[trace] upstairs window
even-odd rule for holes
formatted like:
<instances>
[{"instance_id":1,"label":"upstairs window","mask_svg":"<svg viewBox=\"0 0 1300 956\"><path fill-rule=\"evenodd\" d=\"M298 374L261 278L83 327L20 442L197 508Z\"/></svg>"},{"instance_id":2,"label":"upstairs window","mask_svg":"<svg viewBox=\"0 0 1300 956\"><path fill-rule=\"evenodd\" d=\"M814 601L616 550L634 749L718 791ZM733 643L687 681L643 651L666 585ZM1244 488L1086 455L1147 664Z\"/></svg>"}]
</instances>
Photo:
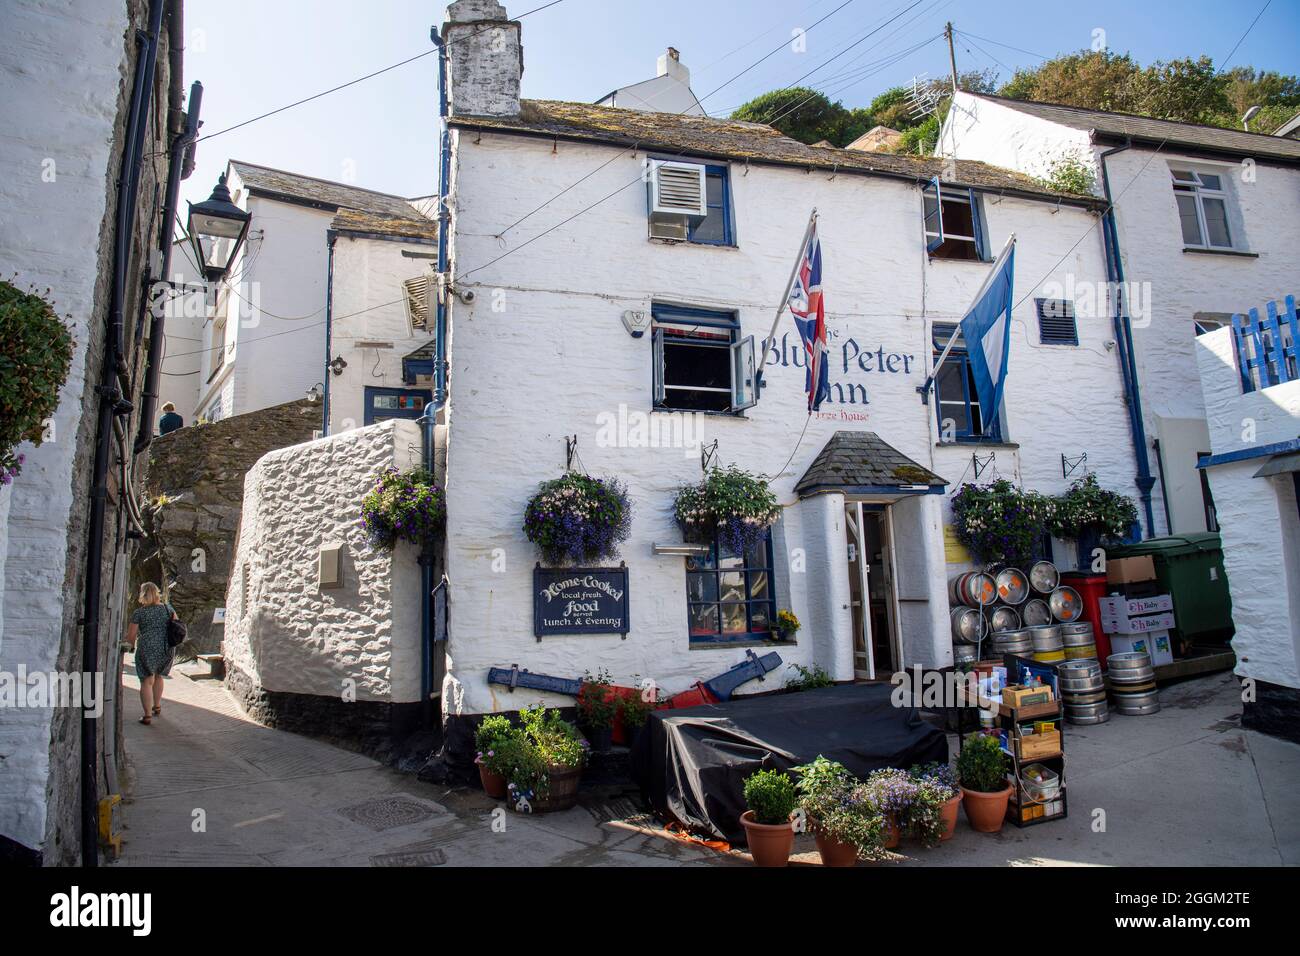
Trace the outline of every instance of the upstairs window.
<instances>
[{"instance_id":1,"label":"upstairs window","mask_svg":"<svg viewBox=\"0 0 1300 956\"><path fill-rule=\"evenodd\" d=\"M1172 169L1172 177L1184 244L1191 248L1231 249L1233 245L1228 220L1227 195L1220 175L1190 170Z\"/></svg>"},{"instance_id":2,"label":"upstairs window","mask_svg":"<svg viewBox=\"0 0 1300 956\"><path fill-rule=\"evenodd\" d=\"M1065 300L1036 299L1041 345L1056 345L1075 346L1079 344L1076 319L1072 303Z\"/></svg>"},{"instance_id":3,"label":"upstairs window","mask_svg":"<svg viewBox=\"0 0 1300 956\"><path fill-rule=\"evenodd\" d=\"M978 261L988 261L983 229L979 196L970 188L942 185L936 176L923 190L924 221L927 250L932 258Z\"/></svg>"},{"instance_id":4,"label":"upstairs window","mask_svg":"<svg viewBox=\"0 0 1300 956\"><path fill-rule=\"evenodd\" d=\"M950 337L956 332L958 337L942 366L935 371L936 412L941 442L966 442L1001 441L1001 431L996 410L991 413L981 408L970 362L963 338L957 324L935 323L932 334L933 356L936 361L947 345Z\"/></svg>"},{"instance_id":5,"label":"upstairs window","mask_svg":"<svg viewBox=\"0 0 1300 956\"><path fill-rule=\"evenodd\" d=\"M734 245L727 166L651 159L647 173L647 194L650 238L655 239L717 245Z\"/></svg>"},{"instance_id":6,"label":"upstairs window","mask_svg":"<svg viewBox=\"0 0 1300 956\"><path fill-rule=\"evenodd\" d=\"M654 371L654 407L658 409L690 411L736 412L752 406L757 399L754 337L739 338L739 324L734 314L686 307L655 305L652 309L652 340Z\"/></svg>"}]
</instances>

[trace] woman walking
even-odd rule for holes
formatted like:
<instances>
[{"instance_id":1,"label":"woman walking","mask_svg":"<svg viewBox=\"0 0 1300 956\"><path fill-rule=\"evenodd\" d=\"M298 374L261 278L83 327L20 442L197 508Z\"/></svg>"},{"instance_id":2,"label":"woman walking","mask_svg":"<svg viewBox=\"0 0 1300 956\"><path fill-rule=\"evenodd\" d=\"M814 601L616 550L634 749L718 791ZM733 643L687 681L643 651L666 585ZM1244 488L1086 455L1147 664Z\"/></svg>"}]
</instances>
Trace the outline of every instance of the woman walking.
<instances>
[{"instance_id":1,"label":"woman walking","mask_svg":"<svg viewBox=\"0 0 1300 956\"><path fill-rule=\"evenodd\" d=\"M159 587L150 581L141 585L138 598L140 606L132 615L126 642L135 652L136 672L140 682L140 697L144 713L140 723L151 724L152 717L160 715L164 689L163 678L169 675L176 651L169 644L167 634L167 622L176 616L170 605L162 602Z\"/></svg>"}]
</instances>

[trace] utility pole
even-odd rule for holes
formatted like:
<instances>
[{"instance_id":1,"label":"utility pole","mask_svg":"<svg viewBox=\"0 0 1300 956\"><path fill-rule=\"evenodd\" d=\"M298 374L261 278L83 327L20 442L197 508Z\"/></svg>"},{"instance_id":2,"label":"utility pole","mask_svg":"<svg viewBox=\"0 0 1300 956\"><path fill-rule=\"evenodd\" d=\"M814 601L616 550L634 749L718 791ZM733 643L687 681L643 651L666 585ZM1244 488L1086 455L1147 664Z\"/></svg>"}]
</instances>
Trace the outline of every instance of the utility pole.
<instances>
[{"instance_id":1,"label":"utility pole","mask_svg":"<svg viewBox=\"0 0 1300 956\"><path fill-rule=\"evenodd\" d=\"M955 61L953 33L953 26L950 20L945 26L944 35L947 41L949 55L950 59L951 81L954 94L958 91L957 72Z\"/></svg>"}]
</instances>

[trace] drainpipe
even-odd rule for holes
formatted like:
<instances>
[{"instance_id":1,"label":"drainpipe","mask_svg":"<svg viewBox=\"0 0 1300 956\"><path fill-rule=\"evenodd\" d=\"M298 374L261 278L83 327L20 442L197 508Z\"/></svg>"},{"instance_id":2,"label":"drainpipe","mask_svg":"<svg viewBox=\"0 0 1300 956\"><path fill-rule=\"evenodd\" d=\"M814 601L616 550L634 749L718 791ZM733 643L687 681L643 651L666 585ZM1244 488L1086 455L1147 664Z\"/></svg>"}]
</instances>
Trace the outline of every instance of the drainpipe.
<instances>
[{"instance_id":1,"label":"drainpipe","mask_svg":"<svg viewBox=\"0 0 1300 956\"><path fill-rule=\"evenodd\" d=\"M1101 153L1100 160L1103 187L1107 208L1103 215L1103 237L1109 277L1116 287L1115 311L1113 321L1128 409L1137 469L1136 479L1145 519L1147 537L1154 537L1155 531L1151 492L1155 482L1150 471L1131 324L1124 299L1124 273L1106 160L1109 156L1131 148L1131 138L1126 138L1124 143Z\"/></svg>"},{"instance_id":2,"label":"drainpipe","mask_svg":"<svg viewBox=\"0 0 1300 956\"><path fill-rule=\"evenodd\" d=\"M447 240L449 214L445 205L447 194L450 163L450 139L446 121L448 113L447 84L447 51L436 26L431 31L431 38L439 52L439 113L441 124L438 206L438 235L437 268L440 275L445 275L448 267ZM419 420L422 432L424 468L432 475L435 468L435 431L437 412L445 406L447 395L446 357L446 305L440 296L436 301L435 314L434 399L425 408ZM421 570L422 710L426 726L432 725L431 699L433 692L435 650L433 638L433 569L434 555L431 548L427 546L422 548L419 560Z\"/></svg>"},{"instance_id":3,"label":"drainpipe","mask_svg":"<svg viewBox=\"0 0 1300 956\"><path fill-rule=\"evenodd\" d=\"M327 231L327 277L325 327L325 364L323 376L322 416L322 436L328 436L330 432L330 394L332 336L332 292L334 272L334 255L337 233L332 229Z\"/></svg>"},{"instance_id":4,"label":"drainpipe","mask_svg":"<svg viewBox=\"0 0 1300 956\"><path fill-rule=\"evenodd\" d=\"M141 158L165 4L165 0L151 0L147 31L136 31L137 58L131 104L118 180L114 234L114 255L109 317L99 384L95 389L98 396L96 441L90 491L82 621L82 668L93 678L99 674L99 637L107 481L114 434L114 416L131 414L132 405L117 387L128 371L123 341L125 302ZM98 866L98 799L97 720L83 709L80 728L81 816L81 854L83 867Z\"/></svg>"},{"instance_id":5,"label":"drainpipe","mask_svg":"<svg viewBox=\"0 0 1300 956\"><path fill-rule=\"evenodd\" d=\"M160 237L161 266L159 280L169 282L174 235L174 225L181 181L189 177L194 165L193 145L198 135L203 86L197 80L191 87L188 112L185 116L183 129L173 140L170 150L168 176ZM145 302L152 313L146 375L134 452L137 456L147 450L152 442L154 427L153 421L158 397L161 373L163 339L165 328L165 309L157 302L151 302L147 296ZM180 4L177 0L169 26L169 52L173 76L179 77L174 71L178 70L183 50L170 44L179 44L183 35L179 13ZM179 102L172 107L179 110Z\"/></svg>"}]
</instances>

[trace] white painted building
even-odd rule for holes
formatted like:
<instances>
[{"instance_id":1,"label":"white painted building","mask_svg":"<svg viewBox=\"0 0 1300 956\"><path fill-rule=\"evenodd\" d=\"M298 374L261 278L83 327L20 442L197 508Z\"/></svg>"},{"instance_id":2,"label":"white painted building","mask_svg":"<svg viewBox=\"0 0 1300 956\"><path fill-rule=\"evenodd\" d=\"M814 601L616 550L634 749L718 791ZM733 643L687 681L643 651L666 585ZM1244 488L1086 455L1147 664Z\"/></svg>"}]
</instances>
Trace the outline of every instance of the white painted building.
<instances>
[{"instance_id":1,"label":"white painted building","mask_svg":"<svg viewBox=\"0 0 1300 956\"><path fill-rule=\"evenodd\" d=\"M822 665L836 681L951 663L946 580L968 566L944 547L948 495L974 477L977 452L984 482L998 474L1048 494L1068 488L1061 460L1083 454L1105 486L1137 496L1121 368L1109 319L1034 300L1054 283L1062 296L1068 279L1104 286L1107 272L1096 199L1052 193L1023 176L984 165L804 146L763 125L511 97L522 69L518 28L492 0L461 0L451 6L443 37L450 63L449 182L448 402L437 413L449 516L440 568L448 575L449 631L440 699L454 748L475 716L537 701L569 706L571 698L532 691L512 694L487 682L490 667L518 667L570 679L605 667L619 684L650 678L671 694L724 671L764 641L774 611L790 607L804 624L796 645L778 648L785 664ZM630 631L620 634L535 637L533 574L539 555L521 531L525 505L540 483L563 473L570 437L577 437L577 468L626 480L635 510L631 535L620 551L629 575ZM682 544L671 510L676 489L701 479L701 447L717 442L716 461L768 475L783 507L768 553L743 563L745 611L723 606L722 590L741 586L700 559L657 553L655 545ZM337 527L345 547L343 591L330 599L353 607L370 587L368 552L355 526L369 481L347 452L351 442L377 442L385 461L416 441L409 425L382 423L275 455L306 456L347 474L345 485L304 500L293 483L251 489L245 512L296 514L241 534L240 554L276 553L271 539L294 527ZM733 365L690 352L708 344L764 340L812 208L819 209L831 351L831 398L809 421L798 333L787 316L776 332L758 401L747 408ZM1010 368L1003 409L990 416L969 401L968 368L960 349L942 367L938 399L923 403L917 390L1009 234L1018 235ZM320 655L345 640L411 660L410 635L383 619L329 614L292 626L299 654ZM645 160L670 160L700 181L703 216L649 215ZM249 585L249 620L314 588L315 554L309 550L273 560L276 584ZM228 656L251 667L281 639L278 629L240 630L227 623ZM942 241L925 233L939 174L947 228ZM332 386L333 402L357 404L365 376ZM776 690L788 677L785 667L740 693ZM650 429L692 433L687 441L642 441ZM325 674L347 674L353 655L338 653Z\"/></svg>"},{"instance_id":2,"label":"white painted building","mask_svg":"<svg viewBox=\"0 0 1300 956\"><path fill-rule=\"evenodd\" d=\"M1212 502L1195 463L1211 448L1206 409L1197 381L1196 336L1224 324L1233 313L1298 292L1295 253L1300 217L1300 142L1282 137L958 92L937 145L940 155L983 161L1036 176L1048 176L1054 164L1065 158L1079 159L1094 174L1097 195L1104 195L1108 179L1124 276L1132 291L1127 302L1152 490L1153 523L1145 529L1147 536L1218 529Z\"/></svg>"},{"instance_id":3,"label":"white painted building","mask_svg":"<svg viewBox=\"0 0 1300 956\"><path fill-rule=\"evenodd\" d=\"M178 386L171 387L179 410L188 423L199 417L211 421L299 399L314 386L325 387L326 367L338 355L327 355L327 297L330 280L331 228L341 209L379 221L421 221L418 201L231 159L226 175L233 202L251 214L248 236L226 278L209 294L197 344L187 341L167 350L166 376L197 386L187 397ZM194 263L178 256L173 269L179 279L193 281ZM191 313L190 304L182 301L174 307ZM388 298L402 300L400 289Z\"/></svg>"},{"instance_id":4,"label":"white painted building","mask_svg":"<svg viewBox=\"0 0 1300 956\"><path fill-rule=\"evenodd\" d=\"M1210 434L1210 456L1201 462L1216 501L1222 529L1224 563L1232 600L1238 675L1254 682L1243 697L1243 723L1297 740L1300 712L1300 387L1295 356L1295 327L1286 319L1284 303L1277 303L1281 312L1280 335L1258 340L1251 335L1237 341L1232 328L1215 329L1196 338L1200 377ZM1269 356L1263 369L1241 361ZM1289 343L1291 355L1277 354ZM1258 314L1268 316L1261 302Z\"/></svg>"},{"instance_id":5,"label":"white painted building","mask_svg":"<svg viewBox=\"0 0 1300 956\"><path fill-rule=\"evenodd\" d=\"M680 53L670 46L657 60L655 77L613 90L597 101L597 105L636 110L697 115L703 116L706 112L690 87L690 71L680 60Z\"/></svg>"}]
</instances>

